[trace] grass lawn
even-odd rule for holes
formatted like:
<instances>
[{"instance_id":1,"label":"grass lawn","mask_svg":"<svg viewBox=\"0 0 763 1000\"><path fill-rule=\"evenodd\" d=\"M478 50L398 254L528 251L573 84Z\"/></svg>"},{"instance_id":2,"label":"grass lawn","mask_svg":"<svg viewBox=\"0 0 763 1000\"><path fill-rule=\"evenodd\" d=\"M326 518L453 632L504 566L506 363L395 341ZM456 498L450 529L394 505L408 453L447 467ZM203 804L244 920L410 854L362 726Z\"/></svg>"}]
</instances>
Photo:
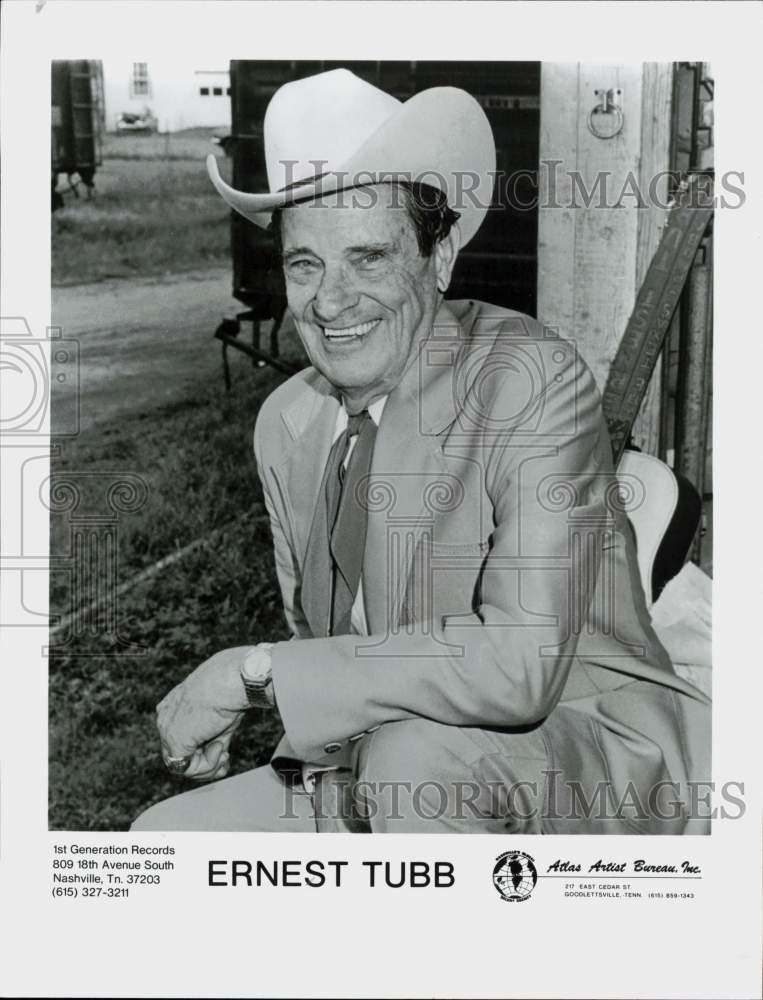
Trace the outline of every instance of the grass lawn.
<instances>
[{"instance_id":1,"label":"grass lawn","mask_svg":"<svg viewBox=\"0 0 763 1000\"><path fill-rule=\"evenodd\" d=\"M102 164L95 174L95 191L89 200L82 185L79 198L66 191L63 177L58 184L64 191L65 207L52 214L52 280L54 285L75 284L113 278L174 273L226 262L230 255L230 233L229 210L212 186L203 163L207 154L215 151L222 175L230 181L232 165L210 141L213 129L163 136L106 136Z\"/></svg>"},{"instance_id":2,"label":"grass lawn","mask_svg":"<svg viewBox=\"0 0 763 1000\"><path fill-rule=\"evenodd\" d=\"M118 530L118 577L121 584L160 559L223 526L210 540L119 598L116 614L120 639L142 648L143 655L127 655L103 635L81 635L50 657L50 826L55 829L125 829L140 809L184 787L170 779L159 758L154 719L155 703L197 664L220 648L287 636L272 559L270 533L251 449L251 429L260 404L282 377L268 368L237 375L231 395L221 398L219 385L200 387L193 399L80 436L53 469L59 483L71 472L101 473L85 480L85 504L122 473L138 474L148 486L148 500L139 511L121 515ZM265 762L280 733L279 719L263 714L249 723L234 746L234 772ZM51 612L66 613L91 594L103 564L88 569L76 588L51 573ZM68 513L52 514L52 552L66 553L71 525Z\"/></svg>"},{"instance_id":3,"label":"grass lawn","mask_svg":"<svg viewBox=\"0 0 763 1000\"><path fill-rule=\"evenodd\" d=\"M187 786L171 779L160 761L154 718L155 706L165 693L210 654L229 646L287 636L272 559L270 532L252 454L252 428L261 402L284 377L270 369L258 369L239 365L230 395L223 393L220 380L190 386L186 396L173 404L148 408L139 416L97 425L65 443L52 464L53 492L71 477L83 492L79 511L103 512L107 486L126 474L141 478L147 490L147 501L136 512L120 514L116 532L117 581L119 585L200 538L202 544L113 600L103 559L86 558L76 579L63 570L51 571L51 613L67 615L86 605L98 591L108 597L90 631L79 623L53 637L49 668L49 820L51 829L125 830L141 809ZM66 195L66 208L53 214L53 283L66 284L184 272L230 261L229 212L208 181L203 164L211 130L197 130L183 136L107 137L103 166L96 173L96 192L91 201ZM233 773L267 761L281 730L279 718L264 713L247 721L233 747ZM51 554L66 561L78 529L71 511L51 513ZM118 643L103 616L105 607L116 615ZM285 356L297 361L300 349L294 341L282 345ZM229 177L230 163L222 159L221 168ZM115 380L114 393L125 391Z\"/></svg>"}]
</instances>

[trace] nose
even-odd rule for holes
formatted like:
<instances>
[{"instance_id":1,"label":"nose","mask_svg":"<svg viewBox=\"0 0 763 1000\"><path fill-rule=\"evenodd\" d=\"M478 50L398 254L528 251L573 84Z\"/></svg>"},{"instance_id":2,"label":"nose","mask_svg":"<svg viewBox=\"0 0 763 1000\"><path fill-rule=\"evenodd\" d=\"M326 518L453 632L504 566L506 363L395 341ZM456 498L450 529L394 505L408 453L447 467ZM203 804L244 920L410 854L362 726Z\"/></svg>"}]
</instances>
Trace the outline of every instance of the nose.
<instances>
[{"instance_id":1,"label":"nose","mask_svg":"<svg viewBox=\"0 0 763 1000\"><path fill-rule=\"evenodd\" d=\"M342 267L333 267L326 265L323 272L320 283L313 300L312 307L315 318L321 325L327 325L333 322L346 311L355 307L359 300L359 295L352 282L350 277Z\"/></svg>"}]
</instances>

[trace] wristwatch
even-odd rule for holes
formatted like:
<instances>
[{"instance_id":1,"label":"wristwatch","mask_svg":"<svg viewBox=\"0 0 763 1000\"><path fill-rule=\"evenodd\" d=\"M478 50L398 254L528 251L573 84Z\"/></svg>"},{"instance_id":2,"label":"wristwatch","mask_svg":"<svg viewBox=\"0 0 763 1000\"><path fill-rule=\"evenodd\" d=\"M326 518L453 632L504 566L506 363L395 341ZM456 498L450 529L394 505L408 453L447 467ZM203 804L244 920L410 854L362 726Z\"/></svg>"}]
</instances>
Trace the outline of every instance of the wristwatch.
<instances>
[{"instance_id":1,"label":"wristwatch","mask_svg":"<svg viewBox=\"0 0 763 1000\"><path fill-rule=\"evenodd\" d=\"M260 643L251 650L245 657L240 669L241 677L250 706L261 708L271 708L275 706L275 701L272 678L271 651L273 643Z\"/></svg>"}]
</instances>

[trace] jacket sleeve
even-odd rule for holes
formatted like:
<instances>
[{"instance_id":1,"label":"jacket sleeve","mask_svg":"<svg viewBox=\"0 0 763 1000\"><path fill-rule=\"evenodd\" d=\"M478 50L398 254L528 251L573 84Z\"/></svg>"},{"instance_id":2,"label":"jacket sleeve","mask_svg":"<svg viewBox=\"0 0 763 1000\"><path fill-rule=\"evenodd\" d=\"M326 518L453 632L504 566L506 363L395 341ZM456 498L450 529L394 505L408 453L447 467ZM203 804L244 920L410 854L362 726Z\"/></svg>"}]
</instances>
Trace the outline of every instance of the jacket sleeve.
<instances>
[{"instance_id":1,"label":"jacket sleeve","mask_svg":"<svg viewBox=\"0 0 763 1000\"><path fill-rule=\"evenodd\" d=\"M510 436L483 449L485 482L495 518L491 546L482 572L480 602L472 614L427 623L428 628L397 636L342 636L274 646L273 673L276 698L288 738L303 760L319 760L330 743L339 744L385 722L417 717L460 726L522 726L540 721L551 711L562 693L596 581L607 519L602 493L602 447L609 448L598 392L588 368L573 354L572 371L547 391L534 444L516 444ZM499 422L517 404L496 388L490 417ZM569 541L570 514L585 528L579 544ZM583 549L572 571L568 568L571 543Z\"/></svg>"},{"instance_id":2,"label":"jacket sleeve","mask_svg":"<svg viewBox=\"0 0 763 1000\"><path fill-rule=\"evenodd\" d=\"M300 589L300 573L298 563L279 514L276 500L278 487L275 481L271 481L267 473L267 464L263 460L263 431L259 417L254 430L254 450L258 473L261 483L265 505L269 516L274 548L275 567L281 593L285 617L293 638L302 638L312 636L311 631L302 611L299 599Z\"/></svg>"}]
</instances>

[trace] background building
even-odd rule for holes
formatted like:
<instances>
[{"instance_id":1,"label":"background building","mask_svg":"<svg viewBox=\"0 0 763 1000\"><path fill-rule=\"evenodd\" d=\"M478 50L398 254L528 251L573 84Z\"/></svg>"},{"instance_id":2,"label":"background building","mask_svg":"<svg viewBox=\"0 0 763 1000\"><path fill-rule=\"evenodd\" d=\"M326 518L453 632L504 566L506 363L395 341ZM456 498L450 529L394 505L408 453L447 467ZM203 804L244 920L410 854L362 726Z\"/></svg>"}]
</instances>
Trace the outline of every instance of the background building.
<instances>
[{"instance_id":1,"label":"background building","mask_svg":"<svg viewBox=\"0 0 763 1000\"><path fill-rule=\"evenodd\" d=\"M139 62L141 54L137 53L136 58L108 59L103 61L105 120L107 132L115 130L117 119L122 112L142 113L147 107L158 121L158 130L164 132L196 127L229 127L231 119L230 75L227 67L202 64L176 57Z\"/></svg>"}]
</instances>

